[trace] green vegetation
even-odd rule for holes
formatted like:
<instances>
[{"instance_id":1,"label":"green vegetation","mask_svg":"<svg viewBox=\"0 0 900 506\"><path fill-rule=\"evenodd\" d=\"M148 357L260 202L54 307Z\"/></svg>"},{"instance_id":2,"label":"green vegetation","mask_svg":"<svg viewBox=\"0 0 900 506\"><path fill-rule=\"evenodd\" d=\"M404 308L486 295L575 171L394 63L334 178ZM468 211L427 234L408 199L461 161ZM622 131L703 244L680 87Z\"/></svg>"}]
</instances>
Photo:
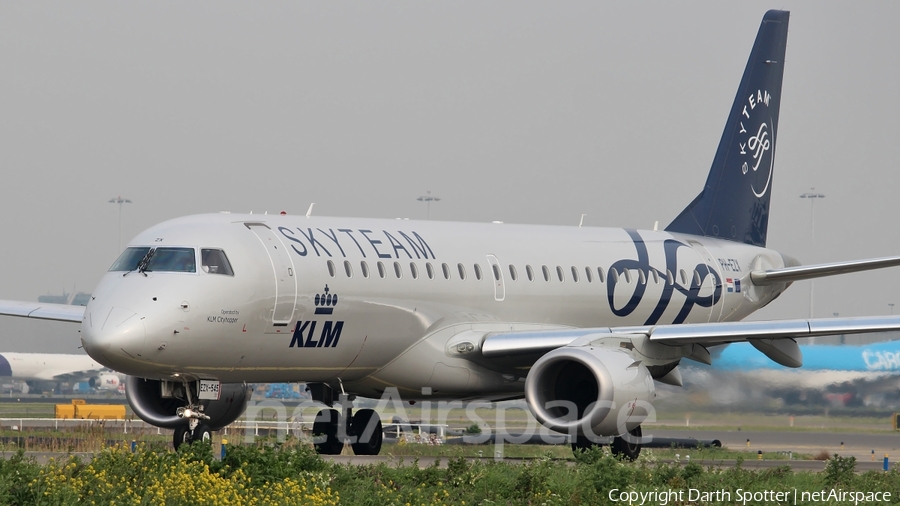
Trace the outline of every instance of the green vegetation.
<instances>
[{"instance_id":1,"label":"green vegetation","mask_svg":"<svg viewBox=\"0 0 900 506\"><path fill-rule=\"evenodd\" d=\"M707 468L693 462L684 466L661 462L656 452L644 452L638 462L623 462L601 449L578 453L573 462L546 457L516 464L454 457L442 460L443 464L420 469L416 460L369 465L333 464L318 457L309 445L290 439L281 445L264 442L257 446L229 446L225 460L214 459L211 444L184 445L177 453L156 445L140 444L134 453L123 445L103 449L87 464L74 457L40 466L20 453L0 462L0 504L30 505L89 504L143 505L266 504L349 504L370 505L517 504L578 505L612 504L609 491L618 489L618 493L665 491L683 491L684 497L674 504L737 504L737 492L779 492L835 490L870 492L894 492L900 491L900 472L854 473L855 459L833 456L823 473L794 473L788 466L756 471L738 467L725 469ZM710 492L719 491L731 493L731 498L688 500L688 489ZM796 504L847 504L839 502L797 500ZM793 498L789 501L749 501L756 504L794 504ZM657 500L646 504L662 504Z\"/></svg>"}]
</instances>

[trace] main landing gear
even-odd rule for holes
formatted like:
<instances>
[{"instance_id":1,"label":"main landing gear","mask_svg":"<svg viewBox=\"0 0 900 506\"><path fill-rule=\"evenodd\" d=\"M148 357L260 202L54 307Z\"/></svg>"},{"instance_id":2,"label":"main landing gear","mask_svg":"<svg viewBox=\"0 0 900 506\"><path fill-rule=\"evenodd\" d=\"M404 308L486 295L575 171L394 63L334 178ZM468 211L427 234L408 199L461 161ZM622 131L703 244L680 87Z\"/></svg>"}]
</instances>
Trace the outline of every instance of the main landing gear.
<instances>
[{"instance_id":1,"label":"main landing gear","mask_svg":"<svg viewBox=\"0 0 900 506\"><path fill-rule=\"evenodd\" d=\"M380 418L374 410L368 409L361 409L351 416L352 411L349 407L342 410L346 412L342 415L335 409L322 409L317 413L313 427L314 447L319 454L332 455L340 454L343 449L345 440L349 439L352 448L355 455L377 455L380 451L383 439L383 430Z\"/></svg>"},{"instance_id":2,"label":"main landing gear","mask_svg":"<svg viewBox=\"0 0 900 506\"><path fill-rule=\"evenodd\" d=\"M614 456L620 456L625 459L633 461L637 459L641 450L641 446L639 442L642 435L641 426L637 426L629 432L629 436L619 436L615 437L610 445L610 450ZM589 448L603 446L599 443L593 442L587 436L579 435L571 444L573 452L577 452L581 450L585 450Z\"/></svg>"}]
</instances>

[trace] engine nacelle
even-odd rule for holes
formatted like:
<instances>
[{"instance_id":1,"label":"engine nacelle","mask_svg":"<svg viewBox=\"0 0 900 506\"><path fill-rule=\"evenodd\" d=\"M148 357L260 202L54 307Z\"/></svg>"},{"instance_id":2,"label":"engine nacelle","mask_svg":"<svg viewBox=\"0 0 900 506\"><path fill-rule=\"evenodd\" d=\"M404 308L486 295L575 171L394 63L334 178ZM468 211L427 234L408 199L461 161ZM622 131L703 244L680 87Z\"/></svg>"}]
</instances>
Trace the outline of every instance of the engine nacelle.
<instances>
[{"instance_id":1,"label":"engine nacelle","mask_svg":"<svg viewBox=\"0 0 900 506\"><path fill-rule=\"evenodd\" d=\"M572 435L618 436L641 424L653 410L650 403L656 396L653 380L648 370L624 350L586 346L582 347L563 347L547 353L534 364L526 378L525 393L529 408L538 421L551 430Z\"/></svg>"},{"instance_id":2,"label":"engine nacelle","mask_svg":"<svg viewBox=\"0 0 900 506\"><path fill-rule=\"evenodd\" d=\"M176 414L176 410L185 404L183 400L172 397L162 397L162 382L158 380L146 379L133 376L126 376L126 397L133 411L144 421L158 427L173 428L184 425L187 421ZM204 406L204 412L210 419L206 422L213 431L224 427L235 421L245 410L252 393L250 387L245 384L235 383L221 384L221 392L218 400L204 400L199 402Z\"/></svg>"},{"instance_id":3,"label":"engine nacelle","mask_svg":"<svg viewBox=\"0 0 900 506\"><path fill-rule=\"evenodd\" d=\"M100 390L117 390L120 384L120 379L118 375L114 374L106 373L90 378L89 383L90 387Z\"/></svg>"}]
</instances>

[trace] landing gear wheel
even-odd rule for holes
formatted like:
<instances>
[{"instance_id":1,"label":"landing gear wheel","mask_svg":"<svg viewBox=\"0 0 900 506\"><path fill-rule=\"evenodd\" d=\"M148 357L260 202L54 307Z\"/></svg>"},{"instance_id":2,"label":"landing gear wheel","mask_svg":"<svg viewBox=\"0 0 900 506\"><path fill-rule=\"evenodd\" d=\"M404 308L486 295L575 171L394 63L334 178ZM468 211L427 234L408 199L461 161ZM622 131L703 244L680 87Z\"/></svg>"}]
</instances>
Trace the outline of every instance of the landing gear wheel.
<instances>
[{"instance_id":1,"label":"landing gear wheel","mask_svg":"<svg viewBox=\"0 0 900 506\"><path fill-rule=\"evenodd\" d=\"M199 424L193 431L191 437L191 442L198 442L211 443L211 430L209 426L205 424Z\"/></svg>"},{"instance_id":2,"label":"landing gear wheel","mask_svg":"<svg viewBox=\"0 0 900 506\"><path fill-rule=\"evenodd\" d=\"M314 445L317 453L327 455L336 455L340 454L343 448L343 441L339 440L337 435L340 418L339 412L334 409L322 409L317 413L313 427Z\"/></svg>"},{"instance_id":3,"label":"landing gear wheel","mask_svg":"<svg viewBox=\"0 0 900 506\"><path fill-rule=\"evenodd\" d=\"M356 440L351 445L355 455L378 455L382 446L383 434L382 424L379 416L374 410L368 409L361 409L356 412L352 418L349 431L351 436L355 436Z\"/></svg>"},{"instance_id":4,"label":"landing gear wheel","mask_svg":"<svg viewBox=\"0 0 900 506\"><path fill-rule=\"evenodd\" d=\"M174 431L173 438L173 446L176 451L179 447L183 444L190 444L192 441L191 436L191 432L187 424L183 424L176 427Z\"/></svg>"},{"instance_id":5,"label":"landing gear wheel","mask_svg":"<svg viewBox=\"0 0 900 506\"><path fill-rule=\"evenodd\" d=\"M602 446L600 443L596 443L592 441L587 437L582 435L578 435L572 442L571 445L573 453L577 453L580 451L585 451L591 448L598 448Z\"/></svg>"},{"instance_id":6,"label":"landing gear wheel","mask_svg":"<svg viewBox=\"0 0 900 506\"><path fill-rule=\"evenodd\" d=\"M611 451L614 456L621 456L626 459L631 460L636 460L640 453L641 447L639 441L641 437L642 433L640 426L637 426L629 432L632 442L627 441L622 437L615 437L611 445Z\"/></svg>"}]
</instances>

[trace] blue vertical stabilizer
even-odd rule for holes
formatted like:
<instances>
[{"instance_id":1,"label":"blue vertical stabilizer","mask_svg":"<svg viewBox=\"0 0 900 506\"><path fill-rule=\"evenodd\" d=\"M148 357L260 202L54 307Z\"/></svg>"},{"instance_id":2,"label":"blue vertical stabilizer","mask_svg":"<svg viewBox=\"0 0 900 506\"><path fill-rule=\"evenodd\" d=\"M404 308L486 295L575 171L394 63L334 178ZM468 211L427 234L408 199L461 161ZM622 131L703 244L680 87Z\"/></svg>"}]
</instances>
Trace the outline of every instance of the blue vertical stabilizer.
<instances>
[{"instance_id":1,"label":"blue vertical stabilizer","mask_svg":"<svg viewBox=\"0 0 900 506\"><path fill-rule=\"evenodd\" d=\"M703 191L666 227L666 231L721 238L765 247L772 183L775 150L788 26L789 12L772 10L765 14L747 64Z\"/></svg>"}]
</instances>

